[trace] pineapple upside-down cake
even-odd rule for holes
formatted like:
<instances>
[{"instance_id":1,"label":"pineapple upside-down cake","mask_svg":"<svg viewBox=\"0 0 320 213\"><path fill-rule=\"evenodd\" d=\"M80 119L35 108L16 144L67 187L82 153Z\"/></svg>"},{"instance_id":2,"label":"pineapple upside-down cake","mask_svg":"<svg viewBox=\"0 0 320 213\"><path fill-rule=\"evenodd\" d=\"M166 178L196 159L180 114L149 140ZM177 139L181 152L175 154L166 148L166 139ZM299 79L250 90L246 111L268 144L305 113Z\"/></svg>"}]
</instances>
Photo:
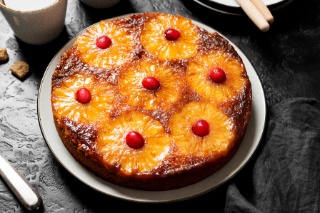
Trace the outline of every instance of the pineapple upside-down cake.
<instances>
[{"instance_id":1,"label":"pineapple upside-down cake","mask_svg":"<svg viewBox=\"0 0 320 213\"><path fill-rule=\"evenodd\" d=\"M55 124L62 141L73 157L94 174L112 183L131 188L145 190L166 190L180 188L197 182L211 175L230 160L243 140L251 113L252 101L251 84L242 60L230 43L216 32L210 32L196 25L190 19L177 15L150 12L130 15L109 20L103 20L87 29L77 37L72 47L63 54L52 77L52 89L51 100Z\"/></svg>"}]
</instances>

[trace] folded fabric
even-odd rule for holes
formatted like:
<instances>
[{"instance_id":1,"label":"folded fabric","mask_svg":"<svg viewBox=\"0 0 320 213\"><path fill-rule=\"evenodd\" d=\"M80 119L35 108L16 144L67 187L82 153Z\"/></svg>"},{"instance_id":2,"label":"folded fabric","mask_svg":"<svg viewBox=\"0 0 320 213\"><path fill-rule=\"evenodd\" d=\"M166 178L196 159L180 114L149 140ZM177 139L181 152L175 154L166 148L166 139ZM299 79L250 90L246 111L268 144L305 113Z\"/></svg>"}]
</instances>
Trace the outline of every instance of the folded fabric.
<instances>
[{"instance_id":1,"label":"folded fabric","mask_svg":"<svg viewBox=\"0 0 320 213\"><path fill-rule=\"evenodd\" d=\"M320 212L320 102L314 99L298 98L286 100L269 109L267 116L268 120L266 124L265 134L260 143L258 149L246 167L232 180L227 188L225 208L225 212L291 212Z\"/></svg>"}]
</instances>

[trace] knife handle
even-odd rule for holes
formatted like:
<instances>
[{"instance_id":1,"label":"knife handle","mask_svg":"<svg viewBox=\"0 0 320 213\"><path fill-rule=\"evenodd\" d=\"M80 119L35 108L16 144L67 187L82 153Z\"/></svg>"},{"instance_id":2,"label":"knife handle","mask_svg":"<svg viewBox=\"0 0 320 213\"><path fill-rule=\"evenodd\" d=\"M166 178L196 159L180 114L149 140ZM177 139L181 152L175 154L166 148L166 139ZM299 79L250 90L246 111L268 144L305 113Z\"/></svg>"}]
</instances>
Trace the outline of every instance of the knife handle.
<instances>
[{"instance_id":1,"label":"knife handle","mask_svg":"<svg viewBox=\"0 0 320 213\"><path fill-rule=\"evenodd\" d=\"M6 183L18 199L23 206L24 206L26 210L33 211L35 211L41 208L42 204L42 200L37 190L30 185L27 181L27 180L22 177L10 164L6 159L1 156L0 157L0 174Z\"/></svg>"}]
</instances>

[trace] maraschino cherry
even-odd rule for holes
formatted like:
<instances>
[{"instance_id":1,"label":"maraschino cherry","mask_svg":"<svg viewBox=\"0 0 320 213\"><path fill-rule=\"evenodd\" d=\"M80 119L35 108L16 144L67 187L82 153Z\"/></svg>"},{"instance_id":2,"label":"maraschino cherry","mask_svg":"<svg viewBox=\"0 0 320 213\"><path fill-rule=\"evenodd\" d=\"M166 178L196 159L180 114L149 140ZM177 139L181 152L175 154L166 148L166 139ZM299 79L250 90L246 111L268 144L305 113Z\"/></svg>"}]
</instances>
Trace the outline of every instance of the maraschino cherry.
<instances>
[{"instance_id":1,"label":"maraschino cherry","mask_svg":"<svg viewBox=\"0 0 320 213\"><path fill-rule=\"evenodd\" d=\"M77 90L76 95L76 99L79 103L83 104L86 104L90 102L91 100L91 95L90 91L86 88L81 88Z\"/></svg>"},{"instance_id":2,"label":"maraschino cherry","mask_svg":"<svg viewBox=\"0 0 320 213\"><path fill-rule=\"evenodd\" d=\"M167 40L174 41L178 39L179 39L180 35L180 32L178 30L171 28L170 28L166 30L164 34L165 34L165 37Z\"/></svg>"},{"instance_id":3,"label":"maraschino cherry","mask_svg":"<svg viewBox=\"0 0 320 213\"><path fill-rule=\"evenodd\" d=\"M149 90L155 90L159 89L160 85L160 83L155 77L149 76L147 77L145 77L142 81L142 83L143 87Z\"/></svg>"},{"instance_id":4,"label":"maraschino cherry","mask_svg":"<svg viewBox=\"0 0 320 213\"><path fill-rule=\"evenodd\" d=\"M209 127L209 123L205 120L199 120L192 126L192 130L194 134L199 136L202 137L203 137L209 134L210 129Z\"/></svg>"},{"instance_id":5,"label":"maraschino cherry","mask_svg":"<svg viewBox=\"0 0 320 213\"><path fill-rule=\"evenodd\" d=\"M126 142L128 146L132 148L137 149L141 148L144 144L145 143L145 139L143 137L139 132L135 131L133 131L129 132L126 136Z\"/></svg>"},{"instance_id":6,"label":"maraschino cherry","mask_svg":"<svg viewBox=\"0 0 320 213\"><path fill-rule=\"evenodd\" d=\"M219 68L215 68L211 70L209 74L210 79L214 82L217 83L221 83L225 81L226 79L226 75L223 69Z\"/></svg>"},{"instance_id":7,"label":"maraschino cherry","mask_svg":"<svg viewBox=\"0 0 320 213\"><path fill-rule=\"evenodd\" d=\"M97 38L96 41L96 45L98 48L105 49L109 47L110 47L111 43L112 45L112 40L107 36L101 36Z\"/></svg>"}]
</instances>

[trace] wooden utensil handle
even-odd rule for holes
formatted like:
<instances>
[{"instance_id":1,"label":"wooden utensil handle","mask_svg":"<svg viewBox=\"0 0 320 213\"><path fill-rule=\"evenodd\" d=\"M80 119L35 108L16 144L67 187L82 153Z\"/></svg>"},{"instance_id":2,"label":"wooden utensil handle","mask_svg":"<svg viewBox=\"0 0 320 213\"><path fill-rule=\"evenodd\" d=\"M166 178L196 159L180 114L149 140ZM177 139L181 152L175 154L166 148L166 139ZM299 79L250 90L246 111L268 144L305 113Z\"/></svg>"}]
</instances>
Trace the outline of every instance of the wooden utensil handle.
<instances>
[{"instance_id":1,"label":"wooden utensil handle","mask_svg":"<svg viewBox=\"0 0 320 213\"><path fill-rule=\"evenodd\" d=\"M273 23L274 19L274 18L267 6L264 4L262 0L251 0L251 1L255 6L261 13L267 21L269 23Z\"/></svg>"},{"instance_id":2,"label":"wooden utensil handle","mask_svg":"<svg viewBox=\"0 0 320 213\"><path fill-rule=\"evenodd\" d=\"M270 26L269 24L260 12L254 5L250 0L237 0L237 1L243 10L247 15L259 29L263 32L265 32L269 30Z\"/></svg>"}]
</instances>

